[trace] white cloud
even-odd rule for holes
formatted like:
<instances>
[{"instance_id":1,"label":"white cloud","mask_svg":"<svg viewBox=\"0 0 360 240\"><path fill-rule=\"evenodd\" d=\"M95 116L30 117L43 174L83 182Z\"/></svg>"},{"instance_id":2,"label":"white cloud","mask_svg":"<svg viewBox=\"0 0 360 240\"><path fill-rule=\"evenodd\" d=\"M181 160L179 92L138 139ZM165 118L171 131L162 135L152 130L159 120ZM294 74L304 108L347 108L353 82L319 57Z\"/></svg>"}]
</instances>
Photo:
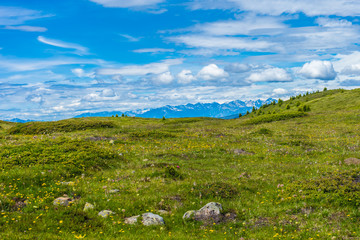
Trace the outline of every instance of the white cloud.
<instances>
[{"instance_id":1,"label":"white cloud","mask_svg":"<svg viewBox=\"0 0 360 240\"><path fill-rule=\"evenodd\" d=\"M34 70L47 69L51 68L55 66L65 65L78 64L102 64L103 62L104 61L93 59L88 59L66 58L64 57L60 58L38 59L29 59L15 58L1 57L0 55L0 69L5 69L9 71L30 71Z\"/></svg>"},{"instance_id":2,"label":"white cloud","mask_svg":"<svg viewBox=\"0 0 360 240\"><path fill-rule=\"evenodd\" d=\"M71 69L71 72L75 75L80 78L87 77L91 78L95 78L95 74L94 72L86 73L83 69L79 68L74 68L76 69Z\"/></svg>"},{"instance_id":3,"label":"white cloud","mask_svg":"<svg viewBox=\"0 0 360 240\"><path fill-rule=\"evenodd\" d=\"M250 82L285 82L292 81L292 79L290 75L285 69L279 68L270 68L261 71L259 72L253 73L246 79Z\"/></svg>"},{"instance_id":4,"label":"white cloud","mask_svg":"<svg viewBox=\"0 0 360 240\"><path fill-rule=\"evenodd\" d=\"M289 92L285 89L281 88L277 88L273 90L273 93L279 95L283 95L288 93Z\"/></svg>"},{"instance_id":5,"label":"white cloud","mask_svg":"<svg viewBox=\"0 0 360 240\"><path fill-rule=\"evenodd\" d=\"M108 89L104 89L101 94L103 97L114 97L116 95L113 89L107 88Z\"/></svg>"},{"instance_id":6,"label":"white cloud","mask_svg":"<svg viewBox=\"0 0 360 240\"><path fill-rule=\"evenodd\" d=\"M273 35L278 33L277 29L281 29L286 28L286 25L282 23L282 19L273 17L265 16L258 16L251 14L249 14L237 20L221 21L215 22L196 25L193 29L193 31L198 31L210 35L218 36L219 35L241 35L258 34L262 34Z\"/></svg>"},{"instance_id":7,"label":"white cloud","mask_svg":"<svg viewBox=\"0 0 360 240\"><path fill-rule=\"evenodd\" d=\"M230 64L225 66L224 70L228 72L235 73L241 73L246 72L251 70L251 66L247 64L236 63L232 63Z\"/></svg>"},{"instance_id":8,"label":"white cloud","mask_svg":"<svg viewBox=\"0 0 360 240\"><path fill-rule=\"evenodd\" d=\"M339 19L329 18L319 17L321 18L317 18L316 21L320 26L327 27L347 27L352 26L352 22L350 22L344 19Z\"/></svg>"},{"instance_id":9,"label":"white cloud","mask_svg":"<svg viewBox=\"0 0 360 240\"><path fill-rule=\"evenodd\" d=\"M338 54L333 58L336 59L333 63L334 67L337 72L341 72L345 74L347 74L351 72L356 71L357 66L356 65L360 64L360 52L356 51L346 55L344 54Z\"/></svg>"},{"instance_id":10,"label":"white cloud","mask_svg":"<svg viewBox=\"0 0 360 240\"><path fill-rule=\"evenodd\" d=\"M47 30L47 28L35 26L20 25L22 26L7 26L3 29L12 30L16 30L28 32L46 32Z\"/></svg>"},{"instance_id":11,"label":"white cloud","mask_svg":"<svg viewBox=\"0 0 360 240\"><path fill-rule=\"evenodd\" d=\"M19 25L31 20L32 20L49 17L54 16L49 14L44 14L43 15L41 11L32 10L18 7L10 7L0 6L0 25L10 26L11 25Z\"/></svg>"},{"instance_id":12,"label":"white cloud","mask_svg":"<svg viewBox=\"0 0 360 240\"><path fill-rule=\"evenodd\" d=\"M229 76L229 74L215 64L209 64L201 69L198 74L197 76L202 79L207 80L216 80L225 78Z\"/></svg>"},{"instance_id":13,"label":"white cloud","mask_svg":"<svg viewBox=\"0 0 360 240\"><path fill-rule=\"evenodd\" d=\"M268 49L275 46L275 44L260 40L253 40L249 38L225 37L218 37L202 35L181 35L183 36L172 37L168 38L171 40L178 43L182 43L190 47L202 48L223 49L235 49L242 50L259 51L263 51L264 49Z\"/></svg>"},{"instance_id":14,"label":"white cloud","mask_svg":"<svg viewBox=\"0 0 360 240\"><path fill-rule=\"evenodd\" d=\"M136 37L126 34L119 34L120 36L126 38L128 41L133 42L137 42L141 40L143 38L141 37Z\"/></svg>"},{"instance_id":15,"label":"white cloud","mask_svg":"<svg viewBox=\"0 0 360 240\"><path fill-rule=\"evenodd\" d=\"M65 42L61 41L62 40L49 39L42 36L37 37L38 41L42 42L42 43L57 47L69 49L74 49L76 54L83 55L89 54L87 48L77 44Z\"/></svg>"},{"instance_id":16,"label":"white cloud","mask_svg":"<svg viewBox=\"0 0 360 240\"><path fill-rule=\"evenodd\" d=\"M142 65L132 65L126 66L119 68L108 68L100 69L97 74L104 75L120 75L137 76L149 74L160 74L169 71L169 67L173 65L177 65L182 64L183 60L181 59L168 59L161 62Z\"/></svg>"},{"instance_id":17,"label":"white cloud","mask_svg":"<svg viewBox=\"0 0 360 240\"><path fill-rule=\"evenodd\" d=\"M146 48L142 49L137 49L132 52L141 53L162 53L175 52L175 49L171 49L157 48Z\"/></svg>"},{"instance_id":18,"label":"white cloud","mask_svg":"<svg viewBox=\"0 0 360 240\"><path fill-rule=\"evenodd\" d=\"M152 78L152 81L156 84L171 84L169 83L173 82L174 78L170 72L168 71L169 72L165 72L157 75Z\"/></svg>"},{"instance_id":19,"label":"white cloud","mask_svg":"<svg viewBox=\"0 0 360 240\"><path fill-rule=\"evenodd\" d=\"M305 77L311 79L329 80L333 80L336 78L337 74L334 69L332 63L329 61L323 61L315 60L308 63L305 63L298 73L302 74Z\"/></svg>"},{"instance_id":20,"label":"white cloud","mask_svg":"<svg viewBox=\"0 0 360 240\"><path fill-rule=\"evenodd\" d=\"M278 0L274 1L264 0L211 0L213 1L205 0L196 0L190 5L194 9L209 9L218 8L222 9L226 8L228 9L232 8L241 10L242 11L249 11L262 14L278 16L284 13L288 13L292 14L302 12L309 16L327 15L348 16L360 16L360 1L342 0L318 0L315 2L312 0Z\"/></svg>"},{"instance_id":21,"label":"white cloud","mask_svg":"<svg viewBox=\"0 0 360 240\"><path fill-rule=\"evenodd\" d=\"M197 79L196 78L192 73L191 70L182 70L181 72L177 74L177 77L178 83L183 84L188 84Z\"/></svg>"},{"instance_id":22,"label":"white cloud","mask_svg":"<svg viewBox=\"0 0 360 240\"><path fill-rule=\"evenodd\" d=\"M99 4L105 7L119 8L123 8L142 7L147 7L156 5L156 4L164 2L166 0L132 0L128 1L124 0L89 0L91 1Z\"/></svg>"},{"instance_id":23,"label":"white cloud","mask_svg":"<svg viewBox=\"0 0 360 240\"><path fill-rule=\"evenodd\" d=\"M360 63L358 64L352 64L348 66L345 67L341 72L341 74L350 75L360 75Z\"/></svg>"}]
</instances>

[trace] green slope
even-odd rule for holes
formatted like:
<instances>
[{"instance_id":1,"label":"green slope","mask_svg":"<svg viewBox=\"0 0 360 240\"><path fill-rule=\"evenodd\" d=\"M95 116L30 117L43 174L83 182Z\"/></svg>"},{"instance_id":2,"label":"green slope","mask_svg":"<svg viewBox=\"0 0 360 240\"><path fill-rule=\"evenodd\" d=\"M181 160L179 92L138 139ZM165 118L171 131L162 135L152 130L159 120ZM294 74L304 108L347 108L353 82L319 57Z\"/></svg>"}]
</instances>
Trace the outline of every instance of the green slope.
<instances>
[{"instance_id":1,"label":"green slope","mask_svg":"<svg viewBox=\"0 0 360 240\"><path fill-rule=\"evenodd\" d=\"M18 124L0 123L0 186L0 208L2 215L0 219L0 239L74 239L83 237L87 239L266 239L274 238L295 239L356 239L360 237L359 214L360 196L360 154L360 89L350 91L332 90L305 95L282 103L265 107L239 119L225 120L202 118L170 119L163 120L124 117L72 119L55 122ZM225 218L213 222L183 221L182 216L186 211L199 209L207 203L213 201L222 203ZM165 209L170 215L163 215L166 225L150 227L124 224L124 218ZM53 206L53 200L65 194L77 201L69 207ZM97 216L98 211L109 209L117 214L105 219ZM96 209L86 212L82 211L86 202L94 204ZM118 193L110 193L110 189L119 189ZM299 111L304 105L308 106L305 111ZM68 186L60 182L71 182Z\"/></svg>"}]
</instances>

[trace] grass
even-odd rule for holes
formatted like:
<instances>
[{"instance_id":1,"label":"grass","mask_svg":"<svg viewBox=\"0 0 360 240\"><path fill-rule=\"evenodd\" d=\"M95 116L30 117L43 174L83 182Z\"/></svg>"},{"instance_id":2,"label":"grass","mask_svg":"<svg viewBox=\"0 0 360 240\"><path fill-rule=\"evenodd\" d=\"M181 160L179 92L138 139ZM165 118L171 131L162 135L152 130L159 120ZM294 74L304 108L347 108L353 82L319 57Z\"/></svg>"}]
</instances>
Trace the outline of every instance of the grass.
<instances>
[{"instance_id":1,"label":"grass","mask_svg":"<svg viewBox=\"0 0 360 240\"><path fill-rule=\"evenodd\" d=\"M62 121L20 124L0 122L0 239L125 239L270 239L274 238L293 239L360 239L359 213L360 167L356 161L343 161L348 158L360 158L360 89L348 91L340 89L309 94L276 104L263 107L239 119L223 120L203 118L169 119L147 119L126 117L70 119ZM211 200L221 203L225 214L236 214L235 219L214 224L181 220L186 211L199 209ZM140 225L125 225L123 218L160 210L170 211L170 215L163 215L166 226L147 227ZM53 200L65 194L76 201L68 207L53 206ZM117 214L105 219L97 216L98 211L109 209ZM85 202L95 204L94 210L83 212ZM306 105L310 107L310 112L298 111ZM118 193L110 193L110 189L119 189Z\"/></svg>"}]
</instances>

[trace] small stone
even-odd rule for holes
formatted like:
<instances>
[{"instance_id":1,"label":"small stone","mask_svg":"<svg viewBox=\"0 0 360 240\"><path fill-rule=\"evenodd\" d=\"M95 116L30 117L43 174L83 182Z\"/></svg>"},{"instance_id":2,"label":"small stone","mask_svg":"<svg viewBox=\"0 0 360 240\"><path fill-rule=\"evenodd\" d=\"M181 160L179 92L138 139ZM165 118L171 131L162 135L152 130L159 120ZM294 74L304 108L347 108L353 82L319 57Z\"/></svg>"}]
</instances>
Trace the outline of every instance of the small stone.
<instances>
[{"instance_id":1,"label":"small stone","mask_svg":"<svg viewBox=\"0 0 360 240\"><path fill-rule=\"evenodd\" d=\"M141 215L136 215L138 216L134 216L127 218L125 218L125 224L132 224L130 225L136 224L138 219L140 216Z\"/></svg>"},{"instance_id":2,"label":"small stone","mask_svg":"<svg viewBox=\"0 0 360 240\"><path fill-rule=\"evenodd\" d=\"M115 213L109 210L103 210L99 212L98 215L104 218L106 218L111 215L115 214Z\"/></svg>"},{"instance_id":3,"label":"small stone","mask_svg":"<svg viewBox=\"0 0 360 240\"><path fill-rule=\"evenodd\" d=\"M196 211L195 210L192 210L188 211L184 214L182 218L185 220L194 218Z\"/></svg>"},{"instance_id":4,"label":"small stone","mask_svg":"<svg viewBox=\"0 0 360 240\"><path fill-rule=\"evenodd\" d=\"M114 140L110 140L109 142L110 144L114 144Z\"/></svg>"},{"instance_id":5,"label":"small stone","mask_svg":"<svg viewBox=\"0 0 360 240\"><path fill-rule=\"evenodd\" d=\"M147 226L154 225L164 225L165 223L162 217L158 215L151 213L145 213L143 214L142 215L142 221L143 225Z\"/></svg>"},{"instance_id":6,"label":"small stone","mask_svg":"<svg viewBox=\"0 0 360 240\"><path fill-rule=\"evenodd\" d=\"M222 207L220 203L212 202L211 202L207 204L198 211L196 212L195 216L201 218L207 218L217 216L221 215Z\"/></svg>"},{"instance_id":7,"label":"small stone","mask_svg":"<svg viewBox=\"0 0 360 240\"><path fill-rule=\"evenodd\" d=\"M148 159L143 159L144 162L148 161Z\"/></svg>"},{"instance_id":8,"label":"small stone","mask_svg":"<svg viewBox=\"0 0 360 240\"><path fill-rule=\"evenodd\" d=\"M63 185L65 185L74 186L75 184L75 183L71 181L69 182L59 182Z\"/></svg>"},{"instance_id":9,"label":"small stone","mask_svg":"<svg viewBox=\"0 0 360 240\"><path fill-rule=\"evenodd\" d=\"M86 202L85 206L84 207L83 211L87 211L93 209L94 209L94 205L90 203Z\"/></svg>"},{"instance_id":10,"label":"small stone","mask_svg":"<svg viewBox=\"0 0 360 240\"><path fill-rule=\"evenodd\" d=\"M117 193L121 191L118 189L112 189L108 192L111 193Z\"/></svg>"},{"instance_id":11,"label":"small stone","mask_svg":"<svg viewBox=\"0 0 360 240\"><path fill-rule=\"evenodd\" d=\"M60 198L56 198L53 202L53 205L58 206L69 206L70 203L72 203L72 199L67 197L58 197Z\"/></svg>"}]
</instances>

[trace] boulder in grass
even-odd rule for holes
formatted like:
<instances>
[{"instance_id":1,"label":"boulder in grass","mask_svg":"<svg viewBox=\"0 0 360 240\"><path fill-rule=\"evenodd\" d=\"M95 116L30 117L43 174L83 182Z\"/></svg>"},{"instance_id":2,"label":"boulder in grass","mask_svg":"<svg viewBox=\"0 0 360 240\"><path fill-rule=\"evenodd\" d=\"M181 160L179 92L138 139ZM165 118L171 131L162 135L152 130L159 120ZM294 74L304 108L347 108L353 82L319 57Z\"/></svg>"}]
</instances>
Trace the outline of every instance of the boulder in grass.
<instances>
[{"instance_id":1,"label":"boulder in grass","mask_svg":"<svg viewBox=\"0 0 360 240\"><path fill-rule=\"evenodd\" d=\"M103 210L99 212L98 215L104 218L106 218L111 215L115 214L115 213L109 210Z\"/></svg>"},{"instance_id":2,"label":"boulder in grass","mask_svg":"<svg viewBox=\"0 0 360 240\"><path fill-rule=\"evenodd\" d=\"M138 216L134 216L127 218L125 218L125 224L130 224L132 225L137 223L138 219L140 216L141 215L136 215Z\"/></svg>"},{"instance_id":3,"label":"boulder in grass","mask_svg":"<svg viewBox=\"0 0 360 240\"><path fill-rule=\"evenodd\" d=\"M94 205L90 203L86 202L85 206L84 207L83 211L87 211L93 209L94 209Z\"/></svg>"},{"instance_id":4,"label":"boulder in grass","mask_svg":"<svg viewBox=\"0 0 360 240\"><path fill-rule=\"evenodd\" d=\"M156 225L163 225L165 224L164 219L160 216L156 214L150 213L146 213L142 214L142 221L143 225L147 226Z\"/></svg>"},{"instance_id":5,"label":"boulder in grass","mask_svg":"<svg viewBox=\"0 0 360 240\"><path fill-rule=\"evenodd\" d=\"M56 206L69 206L73 201L72 199L66 196L65 197L61 197L57 198L53 201L53 205Z\"/></svg>"}]
</instances>

